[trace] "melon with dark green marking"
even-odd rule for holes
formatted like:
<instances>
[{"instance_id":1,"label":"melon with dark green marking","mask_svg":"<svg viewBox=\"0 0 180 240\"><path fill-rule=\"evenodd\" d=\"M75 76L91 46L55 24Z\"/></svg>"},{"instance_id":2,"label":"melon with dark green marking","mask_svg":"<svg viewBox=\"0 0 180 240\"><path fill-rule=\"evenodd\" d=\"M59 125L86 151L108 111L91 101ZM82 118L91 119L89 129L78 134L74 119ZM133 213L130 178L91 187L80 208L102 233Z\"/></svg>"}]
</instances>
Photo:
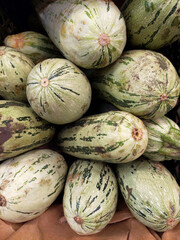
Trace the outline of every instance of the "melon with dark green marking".
<instances>
[{"instance_id":1,"label":"melon with dark green marking","mask_svg":"<svg viewBox=\"0 0 180 240\"><path fill-rule=\"evenodd\" d=\"M28 75L34 66L34 64L29 57L15 49L9 47L1 46L0 49L0 95L5 99L18 101L27 102L26 91L26 84Z\"/></svg>"},{"instance_id":2,"label":"melon with dark green marking","mask_svg":"<svg viewBox=\"0 0 180 240\"><path fill-rule=\"evenodd\" d=\"M9 47L14 48L21 52L25 54L36 64L48 58L59 57L61 56L60 52L54 45L48 37L43 34L37 32L31 31L26 31L20 33L6 36L4 40L4 44Z\"/></svg>"},{"instance_id":3,"label":"melon with dark green marking","mask_svg":"<svg viewBox=\"0 0 180 240\"><path fill-rule=\"evenodd\" d=\"M180 0L126 0L121 8L122 13L125 19L126 24L127 28L128 40L131 46L141 48L151 49L153 50L161 48L174 42L180 38Z\"/></svg>"},{"instance_id":4,"label":"melon with dark green marking","mask_svg":"<svg viewBox=\"0 0 180 240\"><path fill-rule=\"evenodd\" d=\"M100 70L94 72L92 85L97 91L97 95L102 98L111 103L119 109L125 111L130 112L139 117L147 119L155 119L163 116L173 108L176 106L180 92L180 80L177 71L170 61L163 55L155 51L143 50L130 50L124 52L120 58L114 63L112 65Z\"/></svg>"},{"instance_id":5,"label":"melon with dark green marking","mask_svg":"<svg viewBox=\"0 0 180 240\"><path fill-rule=\"evenodd\" d=\"M56 143L60 148L64 152L68 154L82 159L86 158L87 159L97 160L112 163L120 163L132 161L136 159L143 154L147 146L148 142L148 134L147 130L145 126L141 120L135 116L127 112L117 111L108 111L110 112L89 116L82 118L74 123L70 124L63 128L57 133L56 138Z\"/></svg>"},{"instance_id":6,"label":"melon with dark green marking","mask_svg":"<svg viewBox=\"0 0 180 240\"><path fill-rule=\"evenodd\" d=\"M88 109L90 105L91 101L91 86L85 74L75 65L66 59L54 58L45 60L34 67L28 76L26 91L28 101L35 112L42 118L52 123L57 124L64 124L72 122L78 119L83 116Z\"/></svg>"},{"instance_id":7,"label":"melon with dark green marking","mask_svg":"<svg viewBox=\"0 0 180 240\"><path fill-rule=\"evenodd\" d=\"M100 0L84 0L80 1L70 0L57 0L50 3L39 12L40 19L44 28L55 45L60 49L64 56L78 66L89 69L92 68L102 68L112 63L121 55L126 43L126 25L122 14L117 6L112 1L108 0L104 1Z\"/></svg>"},{"instance_id":8,"label":"melon with dark green marking","mask_svg":"<svg viewBox=\"0 0 180 240\"><path fill-rule=\"evenodd\" d=\"M55 200L62 190L64 186L67 169L67 165L65 160L62 155L52 150L48 149L41 150L33 150L26 153L20 155L14 158L9 159L0 164L0 218L6 221L16 223L24 222L35 218L43 213Z\"/></svg>"},{"instance_id":9,"label":"melon with dark green marking","mask_svg":"<svg viewBox=\"0 0 180 240\"><path fill-rule=\"evenodd\" d=\"M180 160L180 129L178 125L168 117L165 116L154 120L145 120L143 121L148 131L148 145L144 153L145 156L151 160L156 161L175 160Z\"/></svg>"},{"instance_id":10,"label":"melon with dark green marking","mask_svg":"<svg viewBox=\"0 0 180 240\"><path fill-rule=\"evenodd\" d=\"M180 190L178 185L175 179L172 175L162 164L158 162L154 162L147 159L141 157L137 160L133 162L116 165L117 177L118 183L120 187L121 192L124 198L127 205L134 216L142 223L146 226L154 230L159 232L163 232L173 228L180 222Z\"/></svg>"},{"instance_id":11,"label":"melon with dark green marking","mask_svg":"<svg viewBox=\"0 0 180 240\"><path fill-rule=\"evenodd\" d=\"M0 100L0 161L13 157L50 142L55 132L55 127L50 123L40 118L32 109L29 105L21 102L6 100Z\"/></svg>"},{"instance_id":12,"label":"melon with dark green marking","mask_svg":"<svg viewBox=\"0 0 180 240\"><path fill-rule=\"evenodd\" d=\"M75 160L71 166L68 173L65 185L63 200L63 204L64 214L67 221L70 226L77 234L82 235L87 235L94 234L99 232L109 223L113 216L115 212L117 204L118 194L118 187L116 178L111 168L107 164L100 162L84 160Z\"/></svg>"}]
</instances>

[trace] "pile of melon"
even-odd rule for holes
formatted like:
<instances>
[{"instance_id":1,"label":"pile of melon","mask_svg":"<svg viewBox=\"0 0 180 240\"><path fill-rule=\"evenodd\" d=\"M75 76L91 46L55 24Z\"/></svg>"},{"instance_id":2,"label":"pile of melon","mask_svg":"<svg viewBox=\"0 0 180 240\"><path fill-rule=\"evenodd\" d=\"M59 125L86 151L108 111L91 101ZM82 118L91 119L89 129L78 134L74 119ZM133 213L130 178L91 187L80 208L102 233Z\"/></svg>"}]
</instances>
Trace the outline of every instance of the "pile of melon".
<instances>
[{"instance_id":1,"label":"pile of melon","mask_svg":"<svg viewBox=\"0 0 180 240\"><path fill-rule=\"evenodd\" d=\"M180 93L180 81L178 69L164 53L163 49L178 41L180 37L180 2L176 0L141 0L126 0L120 8L113 1L93 0L57 0L36 8L43 27L47 35L32 31L28 31L6 36L3 46L0 46L0 184L0 219L15 223L25 222L35 218L47 210L61 194L65 218L70 226L77 234L84 235L96 234L105 228L115 214L121 193L126 204L136 219L157 232L163 232L176 226L180 221L180 188L176 179L165 165L164 161L180 160L180 127L170 116L171 111L177 107Z\"/></svg>"}]
</instances>

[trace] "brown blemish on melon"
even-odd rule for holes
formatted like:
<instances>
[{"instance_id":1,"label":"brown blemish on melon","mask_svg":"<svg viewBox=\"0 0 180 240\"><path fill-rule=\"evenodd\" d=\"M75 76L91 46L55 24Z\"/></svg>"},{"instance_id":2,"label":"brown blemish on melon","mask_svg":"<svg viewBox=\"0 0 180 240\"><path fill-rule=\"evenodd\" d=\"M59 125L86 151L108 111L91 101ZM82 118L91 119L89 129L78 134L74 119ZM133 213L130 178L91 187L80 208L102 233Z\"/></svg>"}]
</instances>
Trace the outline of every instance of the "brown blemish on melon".
<instances>
[{"instance_id":1,"label":"brown blemish on melon","mask_svg":"<svg viewBox=\"0 0 180 240\"><path fill-rule=\"evenodd\" d=\"M0 193L0 207L2 207L6 206L6 202L7 204L6 199L3 195L2 195Z\"/></svg>"},{"instance_id":2,"label":"brown blemish on melon","mask_svg":"<svg viewBox=\"0 0 180 240\"><path fill-rule=\"evenodd\" d=\"M45 185L50 185L51 181L50 179L41 179L42 180L38 183L42 186Z\"/></svg>"},{"instance_id":3,"label":"brown blemish on melon","mask_svg":"<svg viewBox=\"0 0 180 240\"><path fill-rule=\"evenodd\" d=\"M0 186L0 190L4 190L10 181L8 180L4 180Z\"/></svg>"},{"instance_id":4,"label":"brown blemish on melon","mask_svg":"<svg viewBox=\"0 0 180 240\"><path fill-rule=\"evenodd\" d=\"M132 137L136 140L134 141L138 141L142 140L143 134L143 133L142 129L138 128L133 128L132 133Z\"/></svg>"},{"instance_id":5,"label":"brown blemish on melon","mask_svg":"<svg viewBox=\"0 0 180 240\"><path fill-rule=\"evenodd\" d=\"M6 53L5 50L0 50L0 56L4 55Z\"/></svg>"},{"instance_id":6,"label":"brown blemish on melon","mask_svg":"<svg viewBox=\"0 0 180 240\"><path fill-rule=\"evenodd\" d=\"M24 43L24 37L22 33L19 34L11 35L8 40L8 37L7 39L7 43L9 47L12 47L17 49L21 49L23 48L25 44Z\"/></svg>"},{"instance_id":7,"label":"brown blemish on melon","mask_svg":"<svg viewBox=\"0 0 180 240\"><path fill-rule=\"evenodd\" d=\"M75 217L74 218L74 219L76 223L81 225L81 223L82 225L84 221L83 220L83 219L78 216L77 216Z\"/></svg>"}]
</instances>

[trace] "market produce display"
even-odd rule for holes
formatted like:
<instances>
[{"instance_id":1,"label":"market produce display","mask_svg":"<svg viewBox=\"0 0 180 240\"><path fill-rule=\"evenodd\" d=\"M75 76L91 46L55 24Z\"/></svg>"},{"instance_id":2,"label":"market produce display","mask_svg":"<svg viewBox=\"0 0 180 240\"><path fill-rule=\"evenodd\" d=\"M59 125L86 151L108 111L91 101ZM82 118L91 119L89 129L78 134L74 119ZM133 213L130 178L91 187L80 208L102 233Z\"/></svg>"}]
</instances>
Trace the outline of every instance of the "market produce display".
<instances>
[{"instance_id":1,"label":"market produce display","mask_svg":"<svg viewBox=\"0 0 180 240\"><path fill-rule=\"evenodd\" d=\"M147 146L148 140L148 135L147 130L141 120L135 116L127 112L117 111L108 111L110 112L95 115L82 118L74 123L69 125L62 129L58 132L56 141L58 145L62 151L76 157L81 158L96 160L112 163L116 163L132 161L136 159L143 154Z\"/></svg>"},{"instance_id":2,"label":"market produce display","mask_svg":"<svg viewBox=\"0 0 180 240\"><path fill-rule=\"evenodd\" d=\"M5 46L9 47L14 48L25 54L36 64L48 58L58 57L62 56L58 50L47 36L43 35L43 34L32 31L25 31L27 32L22 32L17 34L9 35L4 39L4 42Z\"/></svg>"},{"instance_id":3,"label":"market produce display","mask_svg":"<svg viewBox=\"0 0 180 240\"><path fill-rule=\"evenodd\" d=\"M172 0L126 0L122 1L100 0L33 0L32 4L43 30L39 32L29 28L0 34L1 41L0 52L0 236L2 223L17 224L35 224L40 233L43 222L44 212L60 205L62 211L53 229L58 228L59 224L71 230L68 234L76 234L76 240L93 234L96 239L117 223L116 213L121 209L122 200L134 220L130 219L121 213L125 228L117 231L121 233L118 240L126 240L125 232L128 231L127 239L133 239L128 227L136 222L148 230L159 240L164 232L180 232L180 161L180 107L179 103L180 89L179 47L180 31L180 1ZM47 239L43 233L37 236L37 240L54 240L64 238L55 232ZM111 239L111 234L102 239ZM141 235L138 239L147 239ZM47 217L46 222L53 219Z\"/></svg>"}]
</instances>

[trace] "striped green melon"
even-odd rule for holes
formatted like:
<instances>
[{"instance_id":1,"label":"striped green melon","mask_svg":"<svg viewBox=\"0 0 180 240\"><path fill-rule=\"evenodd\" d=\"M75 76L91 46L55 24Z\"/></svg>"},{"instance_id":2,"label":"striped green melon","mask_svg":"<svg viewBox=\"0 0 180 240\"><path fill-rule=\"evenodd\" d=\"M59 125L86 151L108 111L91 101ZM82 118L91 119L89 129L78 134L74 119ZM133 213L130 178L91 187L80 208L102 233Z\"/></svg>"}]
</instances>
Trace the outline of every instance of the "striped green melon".
<instances>
[{"instance_id":1,"label":"striped green melon","mask_svg":"<svg viewBox=\"0 0 180 240\"><path fill-rule=\"evenodd\" d=\"M109 222L113 216L115 212L117 204L118 192L118 187L116 178L112 170L107 164L100 162L84 160L75 160L71 166L68 173L65 185L63 200L63 204L64 214L67 221L70 226L77 234L82 235L88 235L97 233L101 231Z\"/></svg>"},{"instance_id":2,"label":"striped green melon","mask_svg":"<svg viewBox=\"0 0 180 240\"><path fill-rule=\"evenodd\" d=\"M150 49L155 50L170 44L170 43L174 42L180 38L180 1L178 0L126 0L121 9L123 15L125 19L126 25L127 26L128 42L134 47Z\"/></svg>"},{"instance_id":3,"label":"striped green melon","mask_svg":"<svg viewBox=\"0 0 180 240\"><path fill-rule=\"evenodd\" d=\"M15 101L5 100L0 100L0 161L13 157L30 150L47 143L50 142L55 132L55 128L53 125L37 116L30 106L24 103Z\"/></svg>"},{"instance_id":4,"label":"striped green melon","mask_svg":"<svg viewBox=\"0 0 180 240\"><path fill-rule=\"evenodd\" d=\"M108 0L104 1L100 0L84 0L80 1L72 0L56 0L51 3L40 11L39 15L43 26L51 39L54 43L61 51L66 58L73 62L78 66L89 69L92 68L102 68L112 63L121 55L126 43L126 26L122 15L119 9L112 1Z\"/></svg>"},{"instance_id":5,"label":"striped green melon","mask_svg":"<svg viewBox=\"0 0 180 240\"><path fill-rule=\"evenodd\" d=\"M145 156L151 160L156 161L172 160L173 159L180 160L180 129L178 125L173 121L167 117L166 116L153 120L145 120L143 121L148 131L148 144L145 152L144 153Z\"/></svg>"},{"instance_id":6,"label":"striped green melon","mask_svg":"<svg viewBox=\"0 0 180 240\"><path fill-rule=\"evenodd\" d=\"M20 33L6 36L4 40L4 44L9 47L14 48L25 54L36 64L48 58L51 58L61 56L60 52L59 51L54 45L48 37L40 33L32 31L26 31Z\"/></svg>"},{"instance_id":7,"label":"striped green melon","mask_svg":"<svg viewBox=\"0 0 180 240\"><path fill-rule=\"evenodd\" d=\"M64 124L72 122L80 118L88 109L90 105L91 101L91 86L87 78L83 72L77 67L67 59L54 58L45 60L34 67L28 76L26 91L28 101L35 112L42 118L52 123L57 124Z\"/></svg>"},{"instance_id":8,"label":"striped green melon","mask_svg":"<svg viewBox=\"0 0 180 240\"><path fill-rule=\"evenodd\" d=\"M18 156L14 158L9 159L0 164L0 218L7 221L15 223L27 221L37 217L45 211L54 201L58 196L62 190L64 186L67 169L67 165L63 156L56 152L47 148L42 150L33 150Z\"/></svg>"},{"instance_id":9,"label":"striped green melon","mask_svg":"<svg viewBox=\"0 0 180 240\"><path fill-rule=\"evenodd\" d=\"M159 232L163 232L172 228L180 221L180 190L178 185L175 179L171 174L162 164L158 162L154 162L141 157L137 160L131 163L128 163L116 165L117 177L118 183L120 187L121 192L124 198L127 205L134 216L142 223L146 226Z\"/></svg>"},{"instance_id":10,"label":"striped green melon","mask_svg":"<svg viewBox=\"0 0 180 240\"><path fill-rule=\"evenodd\" d=\"M79 120L74 123L68 125L61 129L57 134L55 141L62 151L68 154L79 158L83 158L113 163L120 163L125 162L132 161L136 159L143 154L147 146L148 140L148 135L147 130L141 120L133 115L129 113L120 111L111 111L104 113L85 117Z\"/></svg>"},{"instance_id":11,"label":"striped green melon","mask_svg":"<svg viewBox=\"0 0 180 240\"><path fill-rule=\"evenodd\" d=\"M163 116L168 112L176 105L180 92L180 80L176 70L170 61L163 55L154 51L144 50L130 50L124 52L118 60L110 66L95 72L92 86L96 89L99 96L116 106L118 109L129 112L142 118L149 119L158 118Z\"/></svg>"},{"instance_id":12,"label":"striped green melon","mask_svg":"<svg viewBox=\"0 0 180 240\"><path fill-rule=\"evenodd\" d=\"M24 54L15 49L3 46L1 46L0 49L0 95L5 99L19 101L25 102L27 101L26 94L26 84L28 75L34 66L34 63Z\"/></svg>"}]
</instances>

